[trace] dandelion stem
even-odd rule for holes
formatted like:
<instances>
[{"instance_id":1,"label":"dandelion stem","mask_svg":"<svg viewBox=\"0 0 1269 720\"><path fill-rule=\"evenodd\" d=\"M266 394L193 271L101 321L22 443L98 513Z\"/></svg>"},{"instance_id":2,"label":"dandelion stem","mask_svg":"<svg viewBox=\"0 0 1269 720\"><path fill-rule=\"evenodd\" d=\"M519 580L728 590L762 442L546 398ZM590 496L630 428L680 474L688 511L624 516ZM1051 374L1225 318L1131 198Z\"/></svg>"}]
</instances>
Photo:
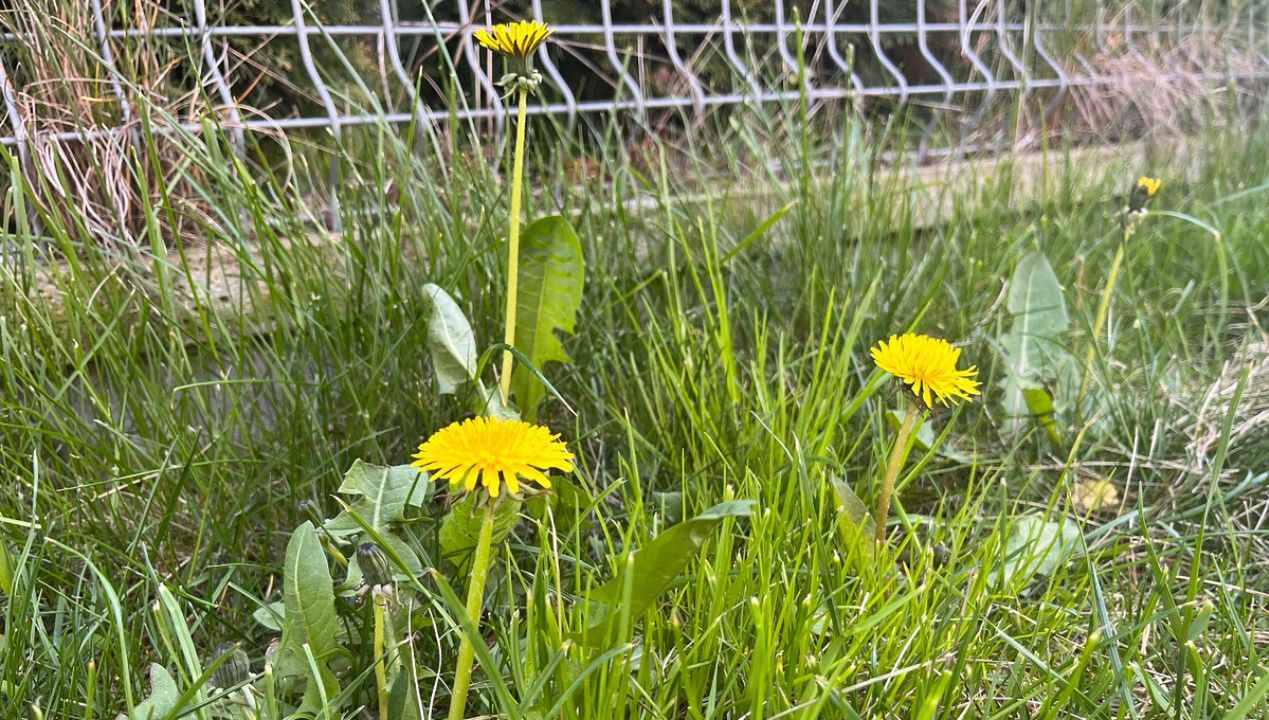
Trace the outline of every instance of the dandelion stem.
<instances>
[{"instance_id":1,"label":"dandelion stem","mask_svg":"<svg viewBox=\"0 0 1269 720\"><path fill-rule=\"evenodd\" d=\"M509 224L508 271L504 341L508 348L514 345L516 330L520 220L526 122L527 118L527 102L529 93L527 89L520 89L514 158ZM505 406L509 399L513 359L512 353L508 349L503 352L500 385L501 398Z\"/></svg>"},{"instance_id":2,"label":"dandelion stem","mask_svg":"<svg viewBox=\"0 0 1269 720\"><path fill-rule=\"evenodd\" d=\"M1124 242L1120 243L1112 263L1104 289L1099 303L1090 345L1087 352L1079 391L1076 406L1076 415L1082 418L1084 405L1091 378L1093 364L1095 359L1100 336L1107 322L1111 301L1119 272L1124 258L1126 241L1131 233L1126 229L1124 235Z\"/></svg>"},{"instance_id":3,"label":"dandelion stem","mask_svg":"<svg viewBox=\"0 0 1269 720\"><path fill-rule=\"evenodd\" d=\"M478 627L487 575L490 567L492 555L491 551L495 512L493 505L489 503L484 506L478 539L474 554L466 605L466 612L473 626ZM463 720L475 653L473 639L465 632L461 640L450 708L448 714L448 720Z\"/></svg>"},{"instance_id":4,"label":"dandelion stem","mask_svg":"<svg viewBox=\"0 0 1269 720\"><path fill-rule=\"evenodd\" d=\"M900 428L894 445L889 456L887 466L880 493L876 521L876 538L878 542L883 542L886 537L886 523L895 482L898 474L907 458L907 447L919 410L918 406L913 402L909 402L907 411Z\"/></svg>"},{"instance_id":5,"label":"dandelion stem","mask_svg":"<svg viewBox=\"0 0 1269 720\"><path fill-rule=\"evenodd\" d=\"M389 691L385 661L384 627L385 623L385 606L388 601L387 597L371 590L374 604L374 638L375 674L378 696L378 703L380 720L388 720L389 716L388 702L389 698Z\"/></svg>"}]
</instances>

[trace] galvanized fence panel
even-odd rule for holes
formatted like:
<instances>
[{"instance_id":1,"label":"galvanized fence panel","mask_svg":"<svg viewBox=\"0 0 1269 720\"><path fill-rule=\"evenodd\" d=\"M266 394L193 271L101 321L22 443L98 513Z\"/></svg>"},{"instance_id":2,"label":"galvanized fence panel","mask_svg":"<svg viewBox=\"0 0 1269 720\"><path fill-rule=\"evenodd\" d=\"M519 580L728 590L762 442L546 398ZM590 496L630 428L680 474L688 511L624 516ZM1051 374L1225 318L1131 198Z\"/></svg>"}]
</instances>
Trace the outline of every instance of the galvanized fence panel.
<instances>
[{"instance_id":1,"label":"galvanized fence panel","mask_svg":"<svg viewBox=\"0 0 1269 720\"><path fill-rule=\"evenodd\" d=\"M930 21L926 0L911 0L912 22L883 22L880 0L822 0L811 4L811 15L794 21L784 0L771 0L766 17L737 17L731 0L720 0L714 22L677 22L671 0L641 23L613 23L610 0L599 0L600 23L554 25L556 41L539 51L538 59L556 99L536 105L531 111L575 118L579 113L627 110L639 115L655 109L682 108L701 114L708 106L795 100L800 90L774 83L768 53L791 74L797 72L796 36L802 36L805 54L825 53L840 72L827 85L812 81L806 90L811 99L890 97L902 103L925 97L945 102L964 94L967 110L987 106L1004 92L1025 96L1049 88L1058 96L1074 87L1110 83L1078 50L1060 59L1048 45L1055 34L1093 35L1097 50L1154 56L1161 47L1182 47L1190 35L1257 59L1257 66L1239 69L1197 55L1174 72L1220 83L1269 77L1269 2L1228 3L1242 11L1222 17L1202 2L1174 2L1163 15L1157 6L1097 0L1093 20L1075 19L1071 3L1013 3L1002 0L956 1L956 18ZM471 38L473 30L484 25L486 0L451 0L453 21L397 22L398 0L378 0L373 24L321 26L303 0L291 0L292 21L282 25L219 25L209 22L206 0L191 0L186 21L163 27L108 27L102 0L91 0L94 39L124 126L134 121L129 88L116 67L114 43L134 37L185 38L196 45L209 111L231 129L300 129L325 127L338 136L343 127L368 123L479 118L498 118L505 114L486 55ZM216 44L231 36L295 40L306 76L323 112L303 117L242 117ZM379 64L389 68L402 93L415 101L409 112L356 112L336 102L313 48L341 38L378 39ZM416 79L399 54L399 40L410 37L431 38L459 49L452 62L474 76L483 94L463 99L461 110L427 106L415 95ZM602 38L603 65L594 67L614 88L611 98L579 100L551 57L570 52L574 38ZM14 101L3 49L24 39L17 33L0 34L0 77L7 120L2 144L21 147L29 137ZM725 89L702 81L692 61L706 46L719 44L726 61L742 83ZM654 54L681 79L685 93L657 93L633 66ZM887 38L912 38L932 77L914 84L896 59ZM955 72L930 47L932 37L955 37L964 72ZM866 55L882 66L886 77L862 79L850 58ZM56 132L50 139L83 140L118 131L117 127ZM868 7L866 22L842 22L843 10L864 5ZM699 45L684 53L683 39L699 39ZM541 0L533 0L533 15L542 19ZM196 132L201 123L187 122L184 128Z\"/></svg>"},{"instance_id":2,"label":"galvanized fence panel","mask_svg":"<svg viewBox=\"0 0 1269 720\"><path fill-rule=\"evenodd\" d=\"M925 0L816 0L796 3L777 0L741 12L732 0L719 0L713 17L682 19L671 0L649 3L642 22L614 22L612 0L598 0L598 22L554 24L555 36L536 56L548 86L530 113L558 115L571 124L585 113L628 113L635 123L667 111L697 121L716 106L793 102L804 95L812 101L888 102L890 108L930 106L918 148L929 153L938 114L954 115L951 152L963 151L965 142L995 109L1036 105L1041 113L1051 112L1073 92L1104 87L1111 93L1124 78L1107 71L1115 59L1159 67L1161 74L1203 85L1261 85L1269 75L1269 1L1254 0L1232 3L1201 0L1155 0L1143 3L1100 0L1026 2L1007 0ZM417 121L431 127L448 121L486 119L500 133L508 110L499 97L494 62L474 41L472 31L506 15L491 0L438 0L425 4L426 20L401 20L398 0L367 2L363 24L320 24L305 0L290 0L290 21L272 25L232 25L216 20L206 0L184 0L184 12L166 13L164 25L119 23L115 5L91 0L91 29L82 41L91 44L116 107L113 123L90 122L81 127L46 126L21 102L8 61L26 40L21 32L0 33L0 142L29 164L33 145L136 136L138 93L118 64L117 44L136 39L168 39L189 47L202 116L171 124L198 133L210 117L241 146L246 132L325 129L339 140L348 127ZM299 71L287 79L315 98L316 112L270 114L246 107L236 95L241 67L230 61L229 44L233 39L254 39L261 45L292 42L299 52ZM357 103L336 78L348 69L324 65L325 51L344 42L374 43L371 64L382 69L378 93ZM434 78L420 77L417 64L401 53L407 41L440 55L457 86L456 109L422 92ZM583 66L605 92L578 93L576 69ZM526 11L545 21L541 0L531 0ZM560 64L572 62L572 80Z\"/></svg>"}]
</instances>

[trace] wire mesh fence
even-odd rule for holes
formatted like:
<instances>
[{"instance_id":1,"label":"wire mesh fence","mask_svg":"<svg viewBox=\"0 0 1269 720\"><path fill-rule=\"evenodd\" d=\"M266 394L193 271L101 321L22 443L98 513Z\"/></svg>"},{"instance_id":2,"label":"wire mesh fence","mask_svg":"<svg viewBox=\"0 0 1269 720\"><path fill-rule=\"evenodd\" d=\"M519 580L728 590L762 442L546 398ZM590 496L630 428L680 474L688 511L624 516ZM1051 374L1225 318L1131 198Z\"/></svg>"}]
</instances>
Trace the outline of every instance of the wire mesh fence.
<instances>
[{"instance_id":1,"label":"wire mesh fence","mask_svg":"<svg viewBox=\"0 0 1269 720\"><path fill-rule=\"evenodd\" d=\"M615 22L611 0L598 0L598 22L555 24L556 42L537 53L551 91L533 111L575 118L579 113L626 110L641 116L658 109L682 108L699 115L709 106L789 100L801 91L787 86L803 61L809 68L806 91L812 99L885 97L900 102L930 102L972 115L1007 92L1026 97L1046 90L1049 104L1076 88L1115 82L1105 63L1090 59L1090 54L1135 57L1181 77L1220 82L1260 79L1269 74L1269 4L1184 2L1126 3L1026 3L956 0L767 2L738 13L731 0L718 0L716 16L708 21L680 21L673 0L647 2L644 22ZM166 8L158 24L95 0L88 0L92 27L60 29L91 48L116 109L117 127L80 127L53 132L48 139L79 140L122 131L133 121L137 79L118 61L118 46L139 39L166 39L196 49L190 56L204 112L231 128L326 128L337 135L344 126L378 122L441 121L474 117L501 118L505 111L495 84L496 68L472 40L472 30L503 15L486 0L449 0L426 8L427 19L402 21L397 0L371 0L360 24L323 25L304 0L290 0L289 23L266 25L221 25L206 0L194 0ZM315 113L272 117L267 111L248 118L239 106L247 65L233 62L230 39L252 39L257 56L278 43L293 43L300 57L295 77L287 78L317 100ZM319 54L347 39L374 43L373 56L365 66L380 70L378 97L359 102L349 96L345 67L323 67ZM33 134L31 107L24 108L6 60L30 38L18 29L0 34L0 77L7 121L2 143L21 147ZM457 79L460 108L441 107L423 98L417 58L425 42ZM585 67L607 92L579 96L579 80L560 71L561 57ZM541 0L531 1L528 15L545 20ZM415 67L402 51L411 44ZM197 130L200 122L189 120L186 129ZM728 70L720 83L718 67Z\"/></svg>"},{"instance_id":2,"label":"wire mesh fence","mask_svg":"<svg viewBox=\"0 0 1269 720\"><path fill-rule=\"evenodd\" d=\"M527 16L551 22L556 35L536 56L547 83L530 113L555 115L571 125L587 114L612 113L649 128L700 123L714 108L794 102L849 103L866 112L905 114L918 120L920 154L963 152L977 140L1000 141L1006 120L1015 136L1024 125L1039 133L1080 124L1095 134L1127 115L1174 110L1183 95L1210 102L1212 87L1226 88L1232 103L1259 107L1269 72L1269 1L1153 0L1149 2L969 0L613 0L545 5L543 0L441 0L409 5L393 0L370 0L333 19L319 0L279 0L261 24L210 0L21 0L0 13L0 141L24 163L63 144L136 142L139 131L225 132L242 148L247 133L325 131L339 141L350 127L413 122L431 130L454 121L484 121L500 133L507 111L495 82L501 68L473 41L473 30L503 19ZM79 84L57 95L55 78Z\"/></svg>"}]
</instances>

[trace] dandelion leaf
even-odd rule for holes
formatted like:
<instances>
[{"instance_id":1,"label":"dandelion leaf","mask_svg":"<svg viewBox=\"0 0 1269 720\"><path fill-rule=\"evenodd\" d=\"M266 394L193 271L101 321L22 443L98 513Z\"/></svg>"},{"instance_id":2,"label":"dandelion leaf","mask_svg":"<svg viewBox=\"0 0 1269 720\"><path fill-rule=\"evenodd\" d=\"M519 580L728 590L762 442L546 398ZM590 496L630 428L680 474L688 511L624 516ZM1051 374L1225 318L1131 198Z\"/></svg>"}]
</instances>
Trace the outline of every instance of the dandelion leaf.
<instances>
[{"instance_id":1,"label":"dandelion leaf","mask_svg":"<svg viewBox=\"0 0 1269 720\"><path fill-rule=\"evenodd\" d=\"M538 220L527 227L521 240L520 254L519 287L517 295L517 323L514 345L540 373L549 362L571 362L556 332L574 333L576 315L581 303L584 286L584 265L581 245L572 227L561 217L553 216ZM512 393L526 419L533 420L535 408L545 394L545 386L531 368L520 363L513 372Z\"/></svg>"},{"instance_id":2,"label":"dandelion leaf","mask_svg":"<svg viewBox=\"0 0 1269 720\"><path fill-rule=\"evenodd\" d=\"M337 639L339 628L334 605L335 597L326 557L320 546L315 526L306 521L292 535L286 551L284 570L284 610L282 636L275 669L276 676L283 681L302 679L306 681L301 707L310 710L319 708L322 688L329 699L339 694L338 682L326 663L338 650ZM318 677L312 676L315 664Z\"/></svg>"},{"instance_id":3,"label":"dandelion leaf","mask_svg":"<svg viewBox=\"0 0 1269 720\"><path fill-rule=\"evenodd\" d=\"M1067 562L1082 552L1082 534L1080 529L1071 519L1063 518L1059 521L1049 521L1035 515L1026 515L1016 519L1012 524L1005 545L1005 559L1000 571L1000 583L1016 588L1024 587L1036 575L1050 575Z\"/></svg>"},{"instance_id":4,"label":"dandelion leaf","mask_svg":"<svg viewBox=\"0 0 1269 720\"><path fill-rule=\"evenodd\" d=\"M1009 331L1000 338L1000 346L1006 362L1006 373L1001 385L1004 391L1002 402L1008 431L1017 431L1025 421L1035 417L1027 402L1026 391L1038 388L1055 379L1061 359L1066 353L1062 345L1062 335L1069 329L1070 320L1061 286L1051 265L1043 253L1033 252L1020 260L1011 278L1006 300L1006 307L1012 319Z\"/></svg>"},{"instance_id":5,"label":"dandelion leaf","mask_svg":"<svg viewBox=\"0 0 1269 720\"><path fill-rule=\"evenodd\" d=\"M476 378L477 362L477 351L473 329L462 310L451 296L439 286L429 283L422 288L432 302L432 312L428 326L428 341L440 394L453 394L462 385Z\"/></svg>"},{"instance_id":6,"label":"dandelion leaf","mask_svg":"<svg viewBox=\"0 0 1269 720\"><path fill-rule=\"evenodd\" d=\"M130 715L130 720L160 720L167 717L175 710L181 699L181 694L173 678L167 669L157 664L149 665L151 688L150 695L143 701L134 707Z\"/></svg>"},{"instance_id":7,"label":"dandelion leaf","mask_svg":"<svg viewBox=\"0 0 1269 720\"><path fill-rule=\"evenodd\" d=\"M439 533L439 538L442 556L457 564L465 560L477 543L482 517L475 503L476 493L470 493L454 504L442 521ZM519 520L520 502L509 498L503 498L495 507L495 522L492 542L497 543L506 538Z\"/></svg>"},{"instance_id":8,"label":"dandelion leaf","mask_svg":"<svg viewBox=\"0 0 1269 720\"><path fill-rule=\"evenodd\" d=\"M359 518L377 531L388 532L392 524L402 521L407 504L419 507L428 499L432 487L427 475L408 465L388 467L373 465L357 459L347 472L338 490L340 494L359 497L349 508L325 523L324 529L336 536L360 532L364 529L357 519Z\"/></svg>"},{"instance_id":9,"label":"dandelion leaf","mask_svg":"<svg viewBox=\"0 0 1269 720\"><path fill-rule=\"evenodd\" d=\"M626 562L619 562L616 577L587 593L598 619L585 633L575 636L578 641L591 644L604 642L610 636L623 611L627 611L632 619L638 618L675 582L715 528L726 519L751 516L755 500L734 500L719 504L690 519L666 529L631 555ZM627 586L631 592L626 596Z\"/></svg>"}]
</instances>

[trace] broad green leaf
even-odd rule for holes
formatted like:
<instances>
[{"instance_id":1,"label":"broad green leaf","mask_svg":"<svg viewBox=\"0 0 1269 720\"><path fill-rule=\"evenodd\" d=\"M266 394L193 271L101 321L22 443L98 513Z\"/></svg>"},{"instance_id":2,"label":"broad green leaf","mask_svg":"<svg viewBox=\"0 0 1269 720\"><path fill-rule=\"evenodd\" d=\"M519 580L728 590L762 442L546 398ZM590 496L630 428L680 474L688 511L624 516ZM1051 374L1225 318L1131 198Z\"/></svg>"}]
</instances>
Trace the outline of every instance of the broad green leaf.
<instances>
[{"instance_id":1,"label":"broad green leaf","mask_svg":"<svg viewBox=\"0 0 1269 720\"><path fill-rule=\"evenodd\" d=\"M447 515L443 518L439 533L442 556L457 564L476 546L482 518L481 511L475 504L476 493L470 493L454 504ZM509 498L502 498L495 507L495 516L493 537L495 544L506 538L519 520L520 502Z\"/></svg>"},{"instance_id":2,"label":"broad green leaf","mask_svg":"<svg viewBox=\"0 0 1269 720\"><path fill-rule=\"evenodd\" d=\"M1055 338L1069 328L1070 321L1061 287L1055 273L1046 257L1041 253L1035 252L1021 258L1012 277L1006 300L1006 307L1014 319L1014 328L1028 336L1047 339Z\"/></svg>"},{"instance_id":3,"label":"broad green leaf","mask_svg":"<svg viewBox=\"0 0 1269 720\"><path fill-rule=\"evenodd\" d=\"M663 522L670 526L682 522L684 514L684 493L680 491L659 492L655 491L651 493L657 512L661 517Z\"/></svg>"},{"instance_id":4,"label":"broad green leaf","mask_svg":"<svg viewBox=\"0 0 1269 720\"><path fill-rule=\"evenodd\" d=\"M1072 520L1064 518L1059 522L1047 521L1036 515L1026 515L1017 519L1012 523L1005 547L1005 555L1001 579L1013 587L1022 587L1036 575L1050 575L1063 564L1082 552L1081 530Z\"/></svg>"},{"instance_id":5,"label":"broad green leaf","mask_svg":"<svg viewBox=\"0 0 1269 720\"><path fill-rule=\"evenodd\" d=\"M325 663L337 650L338 620L335 612L333 584L326 557L320 546L316 530L311 522L306 521L293 534L288 544L284 565L284 618L281 642L275 667L279 679L303 677L308 679L302 705L306 710L319 706L319 682L325 687L328 698L338 694L338 682ZM306 644L317 661L320 678L313 679L305 649Z\"/></svg>"},{"instance_id":6,"label":"broad green leaf","mask_svg":"<svg viewBox=\"0 0 1269 720\"><path fill-rule=\"evenodd\" d=\"M1016 431L1026 419L1033 416L1026 403L1025 391L1043 386L1044 382L1054 380L1058 358L1065 353L1061 343L1063 334L1069 329L1070 321L1062 289L1050 264L1043 254L1036 252L1021 258L1013 274L1006 298L1006 307L1011 316L1011 328L999 341L1006 363L1007 371L1002 383L1004 391L1002 402L1008 430Z\"/></svg>"},{"instance_id":7,"label":"broad green leaf","mask_svg":"<svg viewBox=\"0 0 1269 720\"><path fill-rule=\"evenodd\" d=\"M545 519L547 506L553 509L556 528L561 531L586 530L593 526L587 511L594 502L594 498L589 491L577 483L568 475L559 475L552 478L552 491L530 499L525 502L525 510L534 518ZM659 493L653 493L655 498Z\"/></svg>"},{"instance_id":8,"label":"broad green leaf","mask_svg":"<svg viewBox=\"0 0 1269 720\"><path fill-rule=\"evenodd\" d=\"M395 720L421 720L425 717L431 717L431 696L430 689L425 691L420 688L417 663L407 654L401 665L401 670L392 682L388 704L389 710L387 716Z\"/></svg>"},{"instance_id":9,"label":"broad green leaf","mask_svg":"<svg viewBox=\"0 0 1269 720\"><path fill-rule=\"evenodd\" d=\"M172 676L163 666L152 663L149 667L150 672L151 692L148 698L134 708L130 716L131 720L160 720L167 717L175 710L181 699L181 694Z\"/></svg>"},{"instance_id":10,"label":"broad green leaf","mask_svg":"<svg viewBox=\"0 0 1269 720\"><path fill-rule=\"evenodd\" d=\"M408 465L385 467L369 464L357 459L346 473L338 492L345 495L356 495L361 497L351 505L351 510L374 529L387 531L391 523L401 522L406 505L422 506L430 494L431 486L427 475ZM364 529L349 512L344 511L323 526L330 533L340 535L360 532Z\"/></svg>"},{"instance_id":11,"label":"broad green leaf","mask_svg":"<svg viewBox=\"0 0 1269 720\"><path fill-rule=\"evenodd\" d=\"M830 480L836 499L835 506L837 513L839 530L845 555L850 562L872 563L876 555L876 544L873 532L873 520L869 509L845 480L833 476ZM816 621L822 622L822 617Z\"/></svg>"},{"instance_id":12,"label":"broad green leaf","mask_svg":"<svg viewBox=\"0 0 1269 720\"><path fill-rule=\"evenodd\" d=\"M837 499L836 508L840 517L855 525L869 525L872 521L869 509L853 490L850 485L840 478L832 477L831 483Z\"/></svg>"},{"instance_id":13,"label":"broad green leaf","mask_svg":"<svg viewBox=\"0 0 1269 720\"><path fill-rule=\"evenodd\" d=\"M253 612L252 616L258 623L266 628L275 632L281 632L284 622L285 606L283 602L277 601L262 606L258 608Z\"/></svg>"},{"instance_id":14,"label":"broad green leaf","mask_svg":"<svg viewBox=\"0 0 1269 720\"><path fill-rule=\"evenodd\" d=\"M630 617L636 618L650 608L660 595L666 591L681 574L691 559L695 557L713 529L725 519L751 516L755 500L733 500L721 503L690 519L666 529L635 552L629 564L619 563L625 567L611 580L587 593L589 598L605 607L595 609L599 618L580 639L585 642L602 641L618 618L620 610L628 609ZM628 608L619 608L624 599L627 572L633 574Z\"/></svg>"},{"instance_id":15,"label":"broad green leaf","mask_svg":"<svg viewBox=\"0 0 1269 720\"><path fill-rule=\"evenodd\" d=\"M554 216L538 220L527 227L521 240L520 255L519 287L517 297L517 323L514 346L540 371L544 372L548 362L571 362L556 332L574 333L576 314L581 304L584 285L584 266L581 245L571 226L562 217ZM513 372L512 393L526 418L534 418L534 409L545 393L542 383L527 367L520 365Z\"/></svg>"},{"instance_id":16,"label":"broad green leaf","mask_svg":"<svg viewBox=\"0 0 1269 720\"><path fill-rule=\"evenodd\" d=\"M428 283L422 288L432 302L432 312L428 327L428 340L440 394L453 394L463 384L476 378L477 352L474 334L470 324L459 306L445 290L434 284Z\"/></svg>"},{"instance_id":17,"label":"broad green leaf","mask_svg":"<svg viewBox=\"0 0 1269 720\"><path fill-rule=\"evenodd\" d=\"M1035 419L1046 431L1054 444L1061 444L1061 435L1054 417L1056 409L1053 399L1045 388L1029 388L1022 391L1029 411Z\"/></svg>"}]
</instances>

